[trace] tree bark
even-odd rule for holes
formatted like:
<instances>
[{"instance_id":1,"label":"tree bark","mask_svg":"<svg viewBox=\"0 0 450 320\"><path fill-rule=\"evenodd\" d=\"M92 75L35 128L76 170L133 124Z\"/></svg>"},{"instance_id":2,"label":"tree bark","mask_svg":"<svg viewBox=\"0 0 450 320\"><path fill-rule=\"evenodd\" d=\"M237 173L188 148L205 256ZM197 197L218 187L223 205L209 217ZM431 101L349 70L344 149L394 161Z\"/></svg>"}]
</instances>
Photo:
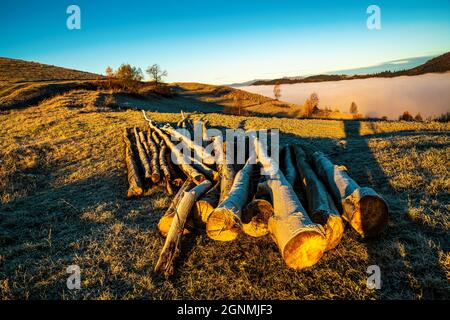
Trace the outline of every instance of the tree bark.
<instances>
[{"instance_id":1,"label":"tree bark","mask_svg":"<svg viewBox=\"0 0 450 320\"><path fill-rule=\"evenodd\" d=\"M281 160L283 172L287 181L294 187L295 187L296 177L296 172L295 167L293 163L292 157L291 146L287 145L282 149L281 154Z\"/></svg>"},{"instance_id":2,"label":"tree bark","mask_svg":"<svg viewBox=\"0 0 450 320\"><path fill-rule=\"evenodd\" d=\"M285 262L290 268L301 269L312 266L320 260L326 248L326 240L324 231L321 225L313 223L307 214L290 183L288 182L281 171L271 158L269 158L259 139L255 139L255 149L259 160L263 166L268 177L267 184L270 190L274 209L274 214L269 220L268 224L270 233L278 246Z\"/></svg>"},{"instance_id":3,"label":"tree bark","mask_svg":"<svg viewBox=\"0 0 450 320\"><path fill-rule=\"evenodd\" d=\"M150 165L151 171L151 178L154 183L156 183L160 181L161 175L159 164L159 154L157 145L155 143L152 138L151 130L147 130L147 143L151 153L151 161Z\"/></svg>"},{"instance_id":4,"label":"tree bark","mask_svg":"<svg viewBox=\"0 0 450 320\"><path fill-rule=\"evenodd\" d=\"M179 254L180 250L180 245L185 223L196 200L210 188L211 188L211 182L206 180L189 191L184 191L180 202L177 207L176 213L171 225L163 248L155 268L155 272L159 272L164 273L166 277L173 275L174 271L175 260Z\"/></svg>"},{"instance_id":5,"label":"tree bark","mask_svg":"<svg viewBox=\"0 0 450 320\"><path fill-rule=\"evenodd\" d=\"M158 228L161 234L165 237L168 233L176 212L177 207L184 193L190 190L195 187L195 183L191 179L187 179L178 191L174 198L173 198L169 207L163 216L160 220L158 224ZM185 233L189 233L189 229L185 229Z\"/></svg>"},{"instance_id":6,"label":"tree bark","mask_svg":"<svg viewBox=\"0 0 450 320\"><path fill-rule=\"evenodd\" d=\"M226 241L231 241L236 239L242 228L241 223L241 218L242 210L248 199L250 183L252 172L255 168L254 157L250 157L247 161L243 169L238 172L235 178L231 189L228 195L210 215L207 221L206 230L209 237L215 240Z\"/></svg>"},{"instance_id":7,"label":"tree bark","mask_svg":"<svg viewBox=\"0 0 450 320\"><path fill-rule=\"evenodd\" d=\"M388 221L388 205L382 197L371 188L367 187L360 187L349 175L345 167L335 165L321 152L317 151L311 154L311 160L318 175L327 185L337 205L342 211L342 217L363 237L370 237L375 236L382 232L386 226Z\"/></svg>"},{"instance_id":8,"label":"tree bark","mask_svg":"<svg viewBox=\"0 0 450 320\"><path fill-rule=\"evenodd\" d=\"M342 238L344 230L344 225L340 215L332 199L325 186L317 176L307 161L306 155L301 146L295 145L293 148L296 161L295 163L301 184L305 190L308 203L310 217L314 223L318 223L324 227L327 240L327 246L326 250L332 249L338 245Z\"/></svg>"},{"instance_id":9,"label":"tree bark","mask_svg":"<svg viewBox=\"0 0 450 320\"><path fill-rule=\"evenodd\" d=\"M235 179L236 173L235 167L233 163L229 163L227 160L225 153L223 153L222 164L221 162L220 169L221 173L220 186L220 194L219 203L223 202L228 196L231 189L233 185ZM223 150L225 150L225 145L223 145Z\"/></svg>"},{"instance_id":10,"label":"tree bark","mask_svg":"<svg viewBox=\"0 0 450 320\"><path fill-rule=\"evenodd\" d=\"M171 184L171 175L169 167L166 160L166 150L167 148L165 144L161 141L160 145L159 154L159 163L161 170L163 173L167 191L170 196L173 195L173 190Z\"/></svg>"},{"instance_id":11,"label":"tree bark","mask_svg":"<svg viewBox=\"0 0 450 320\"><path fill-rule=\"evenodd\" d=\"M125 145L125 157L127 168L127 178L129 186L127 193L128 198L136 196L141 196L143 193L143 184L138 170L138 166L132 149L132 145L126 128L124 131L123 138Z\"/></svg>"},{"instance_id":12,"label":"tree bark","mask_svg":"<svg viewBox=\"0 0 450 320\"><path fill-rule=\"evenodd\" d=\"M148 158L148 155L142 143L141 143L139 135L138 130L135 126L133 130L134 131L136 146L137 148L140 161L144 170L145 179L151 180L151 173L150 162Z\"/></svg>"}]
</instances>

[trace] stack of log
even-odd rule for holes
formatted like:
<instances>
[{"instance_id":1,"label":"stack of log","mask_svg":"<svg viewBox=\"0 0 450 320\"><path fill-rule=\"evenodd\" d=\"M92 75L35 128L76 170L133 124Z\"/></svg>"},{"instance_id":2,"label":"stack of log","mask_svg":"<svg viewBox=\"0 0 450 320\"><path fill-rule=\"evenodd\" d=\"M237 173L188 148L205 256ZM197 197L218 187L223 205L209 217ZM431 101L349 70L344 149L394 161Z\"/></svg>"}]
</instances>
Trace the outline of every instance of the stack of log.
<instances>
[{"instance_id":1,"label":"stack of log","mask_svg":"<svg viewBox=\"0 0 450 320\"><path fill-rule=\"evenodd\" d=\"M255 134L246 141L252 151L246 154L245 165L238 165L226 155L226 148L221 136L208 136L206 131L207 123L190 119L183 114L175 127L154 122L143 112L149 126L143 131L137 128L125 129L123 137L125 144L125 156L128 173L128 197L144 196L146 189L163 187L169 195L174 195L170 205L158 224L159 231L166 240L154 270L169 276L173 274L176 259L179 254L182 236L196 229L205 229L209 238L220 241L233 241L242 233L256 238L270 234L277 245L286 264L293 269L302 269L316 264L325 252L336 247L341 240L344 232L344 220L364 238L378 235L388 223L388 206L381 196L370 187L360 187L350 176L344 166L335 165L321 152L308 149L299 145L286 145L281 149L279 163L268 155L267 148ZM182 134L181 127L193 136L194 128L201 131L202 141L191 140L189 135ZM190 150L189 155L180 150Z\"/></svg>"}]
</instances>

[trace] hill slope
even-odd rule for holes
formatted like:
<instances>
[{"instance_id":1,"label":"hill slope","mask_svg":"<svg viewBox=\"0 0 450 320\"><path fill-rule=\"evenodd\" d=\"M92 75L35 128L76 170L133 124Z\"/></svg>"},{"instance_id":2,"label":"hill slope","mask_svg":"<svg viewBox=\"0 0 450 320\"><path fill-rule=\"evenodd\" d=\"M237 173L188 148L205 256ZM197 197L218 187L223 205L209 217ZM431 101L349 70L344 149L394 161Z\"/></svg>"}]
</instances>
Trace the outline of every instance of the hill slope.
<instances>
[{"instance_id":1,"label":"hill slope","mask_svg":"<svg viewBox=\"0 0 450 320\"><path fill-rule=\"evenodd\" d=\"M50 65L10 58L0 57L0 81L9 82L48 81L75 80L93 80L102 76L87 72L69 69Z\"/></svg>"}]
</instances>

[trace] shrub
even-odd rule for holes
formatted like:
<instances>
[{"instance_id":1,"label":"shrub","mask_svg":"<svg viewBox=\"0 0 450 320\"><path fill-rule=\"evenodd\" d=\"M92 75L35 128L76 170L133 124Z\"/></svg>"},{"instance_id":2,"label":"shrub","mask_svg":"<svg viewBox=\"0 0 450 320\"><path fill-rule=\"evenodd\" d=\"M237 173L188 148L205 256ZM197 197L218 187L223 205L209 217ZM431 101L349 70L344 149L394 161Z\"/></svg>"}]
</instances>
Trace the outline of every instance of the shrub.
<instances>
[{"instance_id":1,"label":"shrub","mask_svg":"<svg viewBox=\"0 0 450 320\"><path fill-rule=\"evenodd\" d=\"M408 112L410 111L406 111L400 116L399 117L399 121L412 121L414 120L413 116Z\"/></svg>"}]
</instances>

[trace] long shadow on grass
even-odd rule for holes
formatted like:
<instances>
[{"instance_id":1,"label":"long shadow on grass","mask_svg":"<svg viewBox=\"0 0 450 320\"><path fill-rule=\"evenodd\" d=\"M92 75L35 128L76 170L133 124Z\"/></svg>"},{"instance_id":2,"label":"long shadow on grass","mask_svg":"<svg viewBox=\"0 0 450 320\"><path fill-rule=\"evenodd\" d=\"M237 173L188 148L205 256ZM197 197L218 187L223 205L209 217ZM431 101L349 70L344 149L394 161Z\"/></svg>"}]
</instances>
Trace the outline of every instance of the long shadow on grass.
<instances>
[{"instance_id":1,"label":"long shadow on grass","mask_svg":"<svg viewBox=\"0 0 450 320\"><path fill-rule=\"evenodd\" d=\"M441 298L445 296L445 290L446 276L444 270L440 269L438 249L430 246L430 239L444 244L447 240L442 236L443 230L429 230L425 232L426 227L414 223L407 217L408 203L408 195L396 191L391 185L389 177L384 173L368 143L368 138L379 137L386 139L409 135L414 133L405 133L377 134L366 137L360 135L360 121L344 121L344 128L348 145L346 150L339 159L348 169L356 181L362 185L371 186L381 194L388 202L390 209L390 223L384 233L373 239L364 240L369 256L369 263L380 267L382 283L381 290L377 291L377 295L381 298ZM422 151L435 146L418 146ZM439 133L424 133L441 135L443 133ZM355 165L356 161L363 165ZM421 199L415 199L418 203Z\"/></svg>"}]
</instances>

